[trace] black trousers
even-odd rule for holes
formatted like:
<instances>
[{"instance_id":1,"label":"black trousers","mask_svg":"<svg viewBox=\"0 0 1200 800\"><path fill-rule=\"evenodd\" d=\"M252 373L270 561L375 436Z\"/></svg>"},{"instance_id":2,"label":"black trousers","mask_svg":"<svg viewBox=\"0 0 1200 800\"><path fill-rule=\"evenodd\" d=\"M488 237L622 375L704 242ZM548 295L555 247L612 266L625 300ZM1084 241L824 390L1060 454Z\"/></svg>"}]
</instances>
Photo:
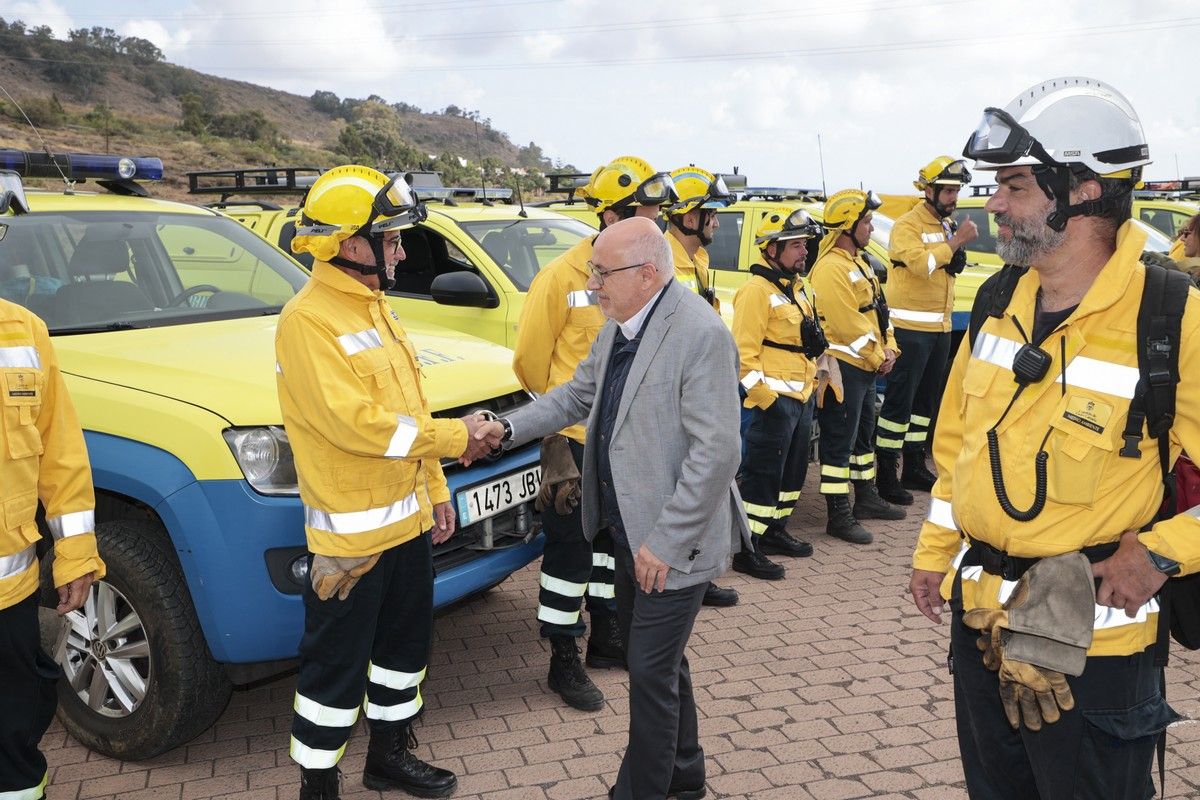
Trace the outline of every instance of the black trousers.
<instances>
[{"instance_id":1,"label":"black trousers","mask_svg":"<svg viewBox=\"0 0 1200 800\"><path fill-rule=\"evenodd\" d=\"M632 554L627 547L617 547L616 591L618 618L626 642L630 679L630 726L628 744L616 780L614 796L617 800L663 800L671 787L697 788L705 781L704 754L699 742L697 715L685 649L708 583L676 590L646 594L635 583Z\"/></svg>"},{"instance_id":2,"label":"black trousers","mask_svg":"<svg viewBox=\"0 0 1200 800\"><path fill-rule=\"evenodd\" d=\"M950 347L951 333L912 331L896 327L895 336L901 352L892 370L886 377L886 393L877 424L875 447L882 451L898 452L903 449L915 455L924 453L933 418L940 404Z\"/></svg>"},{"instance_id":3,"label":"black trousers","mask_svg":"<svg viewBox=\"0 0 1200 800\"><path fill-rule=\"evenodd\" d=\"M1170 710L1160 692L1160 671L1154 664L1153 647L1135 655L1090 657L1081 677L1067 677L1076 703L1074 710L1062 712L1061 720L1034 732L1023 726L1014 731L1008 723L999 696L997 673L984 668L976 642L979 633L963 624L961 611L953 613L951 647L958 737L969 796L975 800L1139 800L1154 796L1151 771L1157 736L1178 716Z\"/></svg>"},{"instance_id":4,"label":"black trousers","mask_svg":"<svg viewBox=\"0 0 1200 800\"><path fill-rule=\"evenodd\" d=\"M586 605L590 614L614 614L616 608L614 582L614 543L606 528L601 530L592 542L587 542L582 529L581 504L568 515L557 514L551 506L540 513L545 539L539 582L538 620L541 624L541 636L564 635L579 637L584 635L586 628L580 613L586 596ZM577 466L582 473L583 445L570 439L569 445Z\"/></svg>"},{"instance_id":5,"label":"black trousers","mask_svg":"<svg viewBox=\"0 0 1200 800\"><path fill-rule=\"evenodd\" d=\"M0 611L0 795L9 792L28 792L31 797L41 797L47 778L47 763L37 746L52 721L57 704L56 685L61 669L40 646L36 592L22 601Z\"/></svg>"},{"instance_id":6,"label":"black trousers","mask_svg":"<svg viewBox=\"0 0 1200 800\"><path fill-rule=\"evenodd\" d=\"M780 395L768 409L754 408L744 438L744 453L739 475L739 485L752 532L760 536L770 527L784 528L805 482L809 456L815 396L804 401Z\"/></svg>"},{"instance_id":7,"label":"black trousers","mask_svg":"<svg viewBox=\"0 0 1200 800\"><path fill-rule=\"evenodd\" d=\"M818 446L821 469L820 493L825 494L849 494L849 481L872 480L875 475L873 442L875 425L876 373L864 371L844 362L839 362L843 386L843 400L837 403L831 388L827 390L822 407L817 412L821 433Z\"/></svg>"},{"instance_id":8,"label":"black trousers","mask_svg":"<svg viewBox=\"0 0 1200 800\"><path fill-rule=\"evenodd\" d=\"M433 599L432 539L428 531L414 539L384 551L375 567L360 579L344 602L335 595L325 602L318 599L309 582L304 590L305 630L300 643L300 663L292 726L291 757L304 768L329 768L339 761L365 699L366 716L373 733L409 723L423 708L420 685L425 676L431 644Z\"/></svg>"}]
</instances>

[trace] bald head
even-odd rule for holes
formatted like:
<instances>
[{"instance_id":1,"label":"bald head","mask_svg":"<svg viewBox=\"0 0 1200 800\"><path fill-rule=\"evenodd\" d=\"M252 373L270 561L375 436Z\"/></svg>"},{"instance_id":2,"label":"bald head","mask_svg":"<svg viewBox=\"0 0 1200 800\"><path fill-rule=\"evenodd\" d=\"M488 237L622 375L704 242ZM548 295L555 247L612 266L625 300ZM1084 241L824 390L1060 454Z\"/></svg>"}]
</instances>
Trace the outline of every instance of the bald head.
<instances>
[{"instance_id":1,"label":"bald head","mask_svg":"<svg viewBox=\"0 0 1200 800\"><path fill-rule=\"evenodd\" d=\"M596 292L601 308L607 316L622 322L634 315L664 286L674 277L674 267L670 247L664 236L652 220L640 217L633 217L613 224L600 233L594 242L592 262L594 270L604 274L603 281L593 276L589 282L589 288Z\"/></svg>"}]
</instances>

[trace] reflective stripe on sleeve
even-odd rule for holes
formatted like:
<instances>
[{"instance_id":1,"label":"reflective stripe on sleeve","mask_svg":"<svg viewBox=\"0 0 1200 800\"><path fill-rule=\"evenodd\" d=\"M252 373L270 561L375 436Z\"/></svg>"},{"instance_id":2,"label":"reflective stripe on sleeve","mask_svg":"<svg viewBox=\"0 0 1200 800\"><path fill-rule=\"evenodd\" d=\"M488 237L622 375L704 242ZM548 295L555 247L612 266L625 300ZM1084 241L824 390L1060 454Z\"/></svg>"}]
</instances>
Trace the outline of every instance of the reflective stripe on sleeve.
<instances>
[{"instance_id":1,"label":"reflective stripe on sleeve","mask_svg":"<svg viewBox=\"0 0 1200 800\"><path fill-rule=\"evenodd\" d=\"M929 275L932 275L936 270L938 266L937 264L935 255L931 252L927 255L927 271Z\"/></svg>"},{"instance_id":2,"label":"reflective stripe on sleeve","mask_svg":"<svg viewBox=\"0 0 1200 800\"><path fill-rule=\"evenodd\" d=\"M868 333L861 336L853 342L848 345L835 344L831 343L828 348L850 354L856 358L860 357L861 349L866 346L869 342L874 341L875 337L873 333Z\"/></svg>"},{"instance_id":3,"label":"reflective stripe on sleeve","mask_svg":"<svg viewBox=\"0 0 1200 800\"><path fill-rule=\"evenodd\" d=\"M389 458L403 458L407 456L418 434L419 429L414 418L410 416L397 415L397 426L384 455Z\"/></svg>"},{"instance_id":4,"label":"reflective stripe on sleeve","mask_svg":"<svg viewBox=\"0 0 1200 800\"><path fill-rule=\"evenodd\" d=\"M426 675L426 668L414 673L405 672L384 668L371 662L368 667L368 678L370 682L392 689L401 690L412 688L419 685L424 679Z\"/></svg>"},{"instance_id":5,"label":"reflective stripe on sleeve","mask_svg":"<svg viewBox=\"0 0 1200 800\"><path fill-rule=\"evenodd\" d=\"M383 343L378 331L372 328L367 330L343 335L337 338L347 356L351 356L369 349L382 347Z\"/></svg>"},{"instance_id":6,"label":"reflective stripe on sleeve","mask_svg":"<svg viewBox=\"0 0 1200 800\"><path fill-rule=\"evenodd\" d=\"M377 530L411 517L419 511L418 496L414 493L388 506L356 512L329 512L305 506L306 525L315 530L338 534L356 534Z\"/></svg>"},{"instance_id":7,"label":"reflective stripe on sleeve","mask_svg":"<svg viewBox=\"0 0 1200 800\"><path fill-rule=\"evenodd\" d=\"M354 725L358 718L359 710L357 706L347 709L333 707L323 705L302 695L297 692L294 701L294 710L296 714L321 727L345 728Z\"/></svg>"},{"instance_id":8,"label":"reflective stripe on sleeve","mask_svg":"<svg viewBox=\"0 0 1200 800\"><path fill-rule=\"evenodd\" d=\"M29 569L35 562L35 545L30 545L23 550L12 554L0 557L0 580L8 578L22 573Z\"/></svg>"},{"instance_id":9,"label":"reflective stripe on sleeve","mask_svg":"<svg viewBox=\"0 0 1200 800\"><path fill-rule=\"evenodd\" d=\"M304 769L327 769L336 766L345 751L345 745L336 750L323 750L307 746L297 740L295 736L292 736L289 751L290 757Z\"/></svg>"},{"instance_id":10,"label":"reflective stripe on sleeve","mask_svg":"<svg viewBox=\"0 0 1200 800\"><path fill-rule=\"evenodd\" d=\"M557 578L544 573L540 573L539 584L541 588L558 595L569 597L582 597L585 593L587 589L587 583L576 583Z\"/></svg>"},{"instance_id":11,"label":"reflective stripe on sleeve","mask_svg":"<svg viewBox=\"0 0 1200 800\"><path fill-rule=\"evenodd\" d=\"M0 347L0 367L11 368L28 368L41 369L40 357L36 348L32 346L16 346L14 347Z\"/></svg>"},{"instance_id":12,"label":"reflective stripe on sleeve","mask_svg":"<svg viewBox=\"0 0 1200 800\"><path fill-rule=\"evenodd\" d=\"M904 321L927 323L940 323L944 321L945 317L944 313L940 312L917 311L894 308L890 310L891 318Z\"/></svg>"},{"instance_id":13,"label":"reflective stripe on sleeve","mask_svg":"<svg viewBox=\"0 0 1200 800\"><path fill-rule=\"evenodd\" d=\"M88 510L66 514L53 518L47 518L46 523L56 541L62 538L94 532L94 510Z\"/></svg>"},{"instance_id":14,"label":"reflective stripe on sleeve","mask_svg":"<svg viewBox=\"0 0 1200 800\"><path fill-rule=\"evenodd\" d=\"M390 722L407 720L415 716L420 710L423 705L423 699L418 689L417 695L413 700L389 706L382 706L366 702L366 714L369 719Z\"/></svg>"},{"instance_id":15,"label":"reflective stripe on sleeve","mask_svg":"<svg viewBox=\"0 0 1200 800\"><path fill-rule=\"evenodd\" d=\"M927 521L944 528L955 530L959 529L953 516L952 503L948 501L937 498L931 498L929 509L927 516ZM960 562L962 557L966 550L965 546L958 556Z\"/></svg>"},{"instance_id":16,"label":"reflective stripe on sleeve","mask_svg":"<svg viewBox=\"0 0 1200 800\"><path fill-rule=\"evenodd\" d=\"M578 308L596 305L598 303L595 293L589 290L579 290L566 293L566 299L568 308Z\"/></svg>"}]
</instances>

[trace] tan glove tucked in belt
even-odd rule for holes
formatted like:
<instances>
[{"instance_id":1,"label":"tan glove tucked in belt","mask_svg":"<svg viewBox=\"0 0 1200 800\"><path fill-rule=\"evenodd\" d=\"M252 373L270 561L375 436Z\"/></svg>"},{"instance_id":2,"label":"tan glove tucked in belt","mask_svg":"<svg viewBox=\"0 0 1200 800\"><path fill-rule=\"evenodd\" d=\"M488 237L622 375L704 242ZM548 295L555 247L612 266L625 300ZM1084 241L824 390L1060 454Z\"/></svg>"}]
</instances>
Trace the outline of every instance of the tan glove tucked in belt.
<instances>
[{"instance_id":1,"label":"tan glove tucked in belt","mask_svg":"<svg viewBox=\"0 0 1200 800\"><path fill-rule=\"evenodd\" d=\"M534 506L539 512L551 507L560 515L568 515L579 503L581 496L580 472L573 457L567 437L560 434L554 434L543 439L541 447L541 486Z\"/></svg>"},{"instance_id":2,"label":"tan glove tucked in belt","mask_svg":"<svg viewBox=\"0 0 1200 800\"><path fill-rule=\"evenodd\" d=\"M360 557L337 557L315 554L310 571L310 577L313 588L320 600L326 601L336 593L340 600L346 600L351 590L361 577L371 570L379 560L379 553L368 556Z\"/></svg>"},{"instance_id":3,"label":"tan glove tucked in belt","mask_svg":"<svg viewBox=\"0 0 1200 800\"><path fill-rule=\"evenodd\" d=\"M836 402L842 402L843 394L843 386L839 362L835 357L826 353L817 358L817 387L816 392L818 408L824 408L824 397L827 388L832 388Z\"/></svg>"}]
</instances>

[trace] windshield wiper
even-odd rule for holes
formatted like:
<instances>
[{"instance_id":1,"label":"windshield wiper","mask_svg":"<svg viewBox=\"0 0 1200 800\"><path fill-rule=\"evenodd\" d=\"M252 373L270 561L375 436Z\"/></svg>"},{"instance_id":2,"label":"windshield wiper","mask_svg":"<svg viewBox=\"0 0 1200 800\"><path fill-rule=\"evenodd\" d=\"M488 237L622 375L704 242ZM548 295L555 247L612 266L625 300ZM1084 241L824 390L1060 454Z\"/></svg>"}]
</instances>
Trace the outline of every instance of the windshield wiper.
<instances>
[{"instance_id":1,"label":"windshield wiper","mask_svg":"<svg viewBox=\"0 0 1200 800\"><path fill-rule=\"evenodd\" d=\"M51 328L49 332L53 335L66 335L138 329L144 328L145 326L126 321L117 321L106 323L101 323L90 325L71 326Z\"/></svg>"}]
</instances>

